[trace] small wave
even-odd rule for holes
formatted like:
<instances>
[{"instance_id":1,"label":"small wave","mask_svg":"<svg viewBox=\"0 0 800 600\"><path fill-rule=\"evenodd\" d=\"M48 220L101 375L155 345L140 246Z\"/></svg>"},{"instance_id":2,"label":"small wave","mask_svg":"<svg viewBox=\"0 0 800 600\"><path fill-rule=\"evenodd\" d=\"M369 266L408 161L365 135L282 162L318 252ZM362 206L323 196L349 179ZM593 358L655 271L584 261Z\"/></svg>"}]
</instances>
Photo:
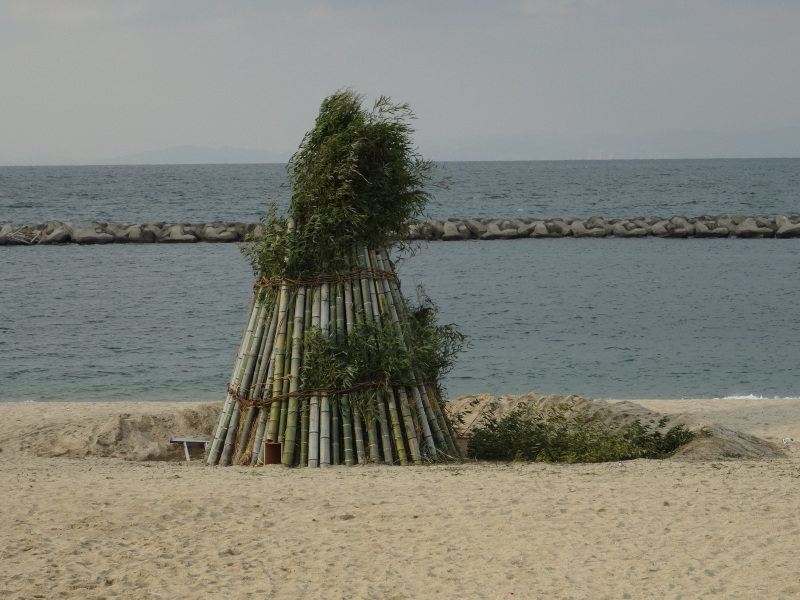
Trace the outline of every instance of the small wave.
<instances>
[{"instance_id":1,"label":"small wave","mask_svg":"<svg viewBox=\"0 0 800 600\"><path fill-rule=\"evenodd\" d=\"M746 395L733 395L727 396L720 398L714 398L717 399L727 400L740 399L758 400L781 399L794 399L794 397L786 397L774 396L770 398L768 397L757 395L751 394Z\"/></svg>"}]
</instances>

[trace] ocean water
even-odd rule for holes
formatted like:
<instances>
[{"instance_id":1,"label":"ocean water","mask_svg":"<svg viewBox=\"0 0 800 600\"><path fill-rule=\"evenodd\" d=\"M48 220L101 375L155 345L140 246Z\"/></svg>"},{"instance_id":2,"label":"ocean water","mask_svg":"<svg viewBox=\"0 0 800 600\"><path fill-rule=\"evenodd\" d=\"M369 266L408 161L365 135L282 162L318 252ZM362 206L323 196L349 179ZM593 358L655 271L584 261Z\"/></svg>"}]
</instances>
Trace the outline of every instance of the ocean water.
<instances>
[{"instance_id":1,"label":"ocean water","mask_svg":"<svg viewBox=\"0 0 800 600\"><path fill-rule=\"evenodd\" d=\"M797 214L800 210L800 159L713 159L697 160L530 161L440 163L436 179L449 181L449 188L431 188L435 196L427 210L429 218L587 217L600 214L608 218L630 218L638 216L696 216L720 214ZM290 197L284 164L249 164L245 165L186 165L63 167L0 167L0 222L39 223L55 219L74 222L102 221L114 223L160 221L173 222L258 221L271 201L287 208Z\"/></svg>"},{"instance_id":2,"label":"ocean water","mask_svg":"<svg viewBox=\"0 0 800 600\"><path fill-rule=\"evenodd\" d=\"M579 394L596 397L800 397L800 240L753 240L567 239L426 243L398 266L405 293L413 299L419 284L440 307L440 321L456 323L473 341L445 381L450 397L479 392ZM0 400L221 400L247 318L253 274L235 245L189 245L0 247ZM437 193L428 210L431 217L591 216L621 217L721 214L798 214L800 210L800 159L480 163L443 163L439 172L451 178L450 188ZM282 165L149 166L0 168L0 222L38 223L51 220L116 222L256 220L272 200L285 207L289 197Z\"/></svg>"}]
</instances>

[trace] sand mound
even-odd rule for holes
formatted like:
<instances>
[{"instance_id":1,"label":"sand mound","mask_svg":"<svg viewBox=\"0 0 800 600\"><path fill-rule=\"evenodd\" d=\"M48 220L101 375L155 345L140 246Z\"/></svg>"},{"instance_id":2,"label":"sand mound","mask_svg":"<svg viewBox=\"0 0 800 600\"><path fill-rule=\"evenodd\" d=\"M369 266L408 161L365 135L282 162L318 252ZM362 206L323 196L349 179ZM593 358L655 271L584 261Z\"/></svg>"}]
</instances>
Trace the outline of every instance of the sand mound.
<instances>
[{"instance_id":1,"label":"sand mound","mask_svg":"<svg viewBox=\"0 0 800 600\"><path fill-rule=\"evenodd\" d=\"M221 403L123 403L29 403L17 407L15 422L5 422L0 429L0 448L4 452L15 452L44 457L62 456L76 458L91 456L116 457L136 461L181 459L184 447L168 443L169 437L210 439L221 408Z\"/></svg>"},{"instance_id":2,"label":"sand mound","mask_svg":"<svg viewBox=\"0 0 800 600\"><path fill-rule=\"evenodd\" d=\"M186 403L131 402L79 403L55 402L51 403L0 403L0 424L0 452L11 454L16 453L42 457L113 457L136 461L183 460L183 447L168 443L168 437L211 439L221 408L220 402ZM541 395L532 394L501 396L481 394L462 397L445 403L449 413L456 416L455 424L459 437L468 437L492 406L495 417L501 418L523 403L546 407L568 402L591 415L602 413L601 418L610 424L626 425L636 420L646 423L660 419L666 415L631 401L605 401L576 396ZM673 458L707 460L719 460L727 458L764 458L784 456L786 451L773 443L741 431L743 418L725 417L726 411L671 412L668 427L681 423L693 431L707 426L713 435L697 439L680 450ZM775 414L790 422L799 409L791 403ZM757 424L768 420L763 413L768 407L748 409L759 418L750 420ZM194 448L193 457L199 457L203 450ZM660 410L668 410L669 401L664 401ZM745 409L729 410L735 416Z\"/></svg>"},{"instance_id":3,"label":"sand mound","mask_svg":"<svg viewBox=\"0 0 800 600\"><path fill-rule=\"evenodd\" d=\"M556 395L543 396L534 392L522 395L495 396L491 394L479 394L462 397L447 403L447 410L452 417L459 437L468 438L473 430L479 426L483 417L489 414L500 420L523 404L545 409L566 402L591 417L600 413L599 418L610 425L625 426L638 420L645 424L658 421L665 416L669 416L668 428L683 423L688 429L697 430L707 426L712 436L699 438L680 449L672 458L714 460L729 458L763 458L783 456L783 450L770 442L710 421L701 415L688 413L666 415L646 408L632 401L622 401L610 402L573 395L565 397Z\"/></svg>"}]
</instances>

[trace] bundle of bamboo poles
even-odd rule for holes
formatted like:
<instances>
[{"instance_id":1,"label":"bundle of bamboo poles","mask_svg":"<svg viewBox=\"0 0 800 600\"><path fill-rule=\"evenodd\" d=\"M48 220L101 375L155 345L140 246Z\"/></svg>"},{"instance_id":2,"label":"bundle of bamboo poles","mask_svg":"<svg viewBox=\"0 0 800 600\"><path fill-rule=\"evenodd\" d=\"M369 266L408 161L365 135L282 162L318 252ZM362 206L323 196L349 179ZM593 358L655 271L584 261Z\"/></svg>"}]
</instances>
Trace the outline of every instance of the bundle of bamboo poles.
<instances>
[{"instance_id":1,"label":"bundle of bamboo poles","mask_svg":"<svg viewBox=\"0 0 800 600\"><path fill-rule=\"evenodd\" d=\"M400 383L383 381L357 381L347 389L301 388L308 356L307 337L316 331L324 337L345 341L359 324L376 324L390 327L401 344L413 344L408 327L408 308L387 251L372 251L362 247L354 249L353 270L347 274L305 282L285 280L262 280L256 284L248 320L207 460L209 465L256 465L265 462L265 442L281 444L281 465L314 467L374 462L405 465L460 457L453 429L443 408L437 384L425 381L412 365ZM371 388L370 403L357 402L366 388Z\"/></svg>"}]
</instances>

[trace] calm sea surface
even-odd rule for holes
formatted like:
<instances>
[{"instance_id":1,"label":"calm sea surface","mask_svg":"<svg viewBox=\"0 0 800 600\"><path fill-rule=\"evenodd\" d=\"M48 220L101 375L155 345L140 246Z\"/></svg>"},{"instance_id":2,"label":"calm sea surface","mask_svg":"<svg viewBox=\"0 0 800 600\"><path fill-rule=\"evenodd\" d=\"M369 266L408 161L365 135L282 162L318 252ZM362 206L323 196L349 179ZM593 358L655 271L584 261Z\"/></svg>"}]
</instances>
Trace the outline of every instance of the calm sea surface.
<instances>
[{"instance_id":1,"label":"calm sea surface","mask_svg":"<svg viewBox=\"0 0 800 600\"><path fill-rule=\"evenodd\" d=\"M414 298L419 284L440 307L440 321L457 323L473 342L446 381L450 397L477 392L513 393L536 392L625 398L650 397L800 397L800 240L565 239L427 244L398 268L407 295ZM0 400L221 400L244 327L254 277L235 245L189 245L0 247ZM451 178L450 189L436 192L428 211L431 218L466 217L648 216L800 213L800 159L771 159L761 160L445 163L439 172ZM286 207L289 197L282 165L0 167L0 222L38 223L56 219L75 222L216 221L257 221L271 200Z\"/></svg>"}]
</instances>

